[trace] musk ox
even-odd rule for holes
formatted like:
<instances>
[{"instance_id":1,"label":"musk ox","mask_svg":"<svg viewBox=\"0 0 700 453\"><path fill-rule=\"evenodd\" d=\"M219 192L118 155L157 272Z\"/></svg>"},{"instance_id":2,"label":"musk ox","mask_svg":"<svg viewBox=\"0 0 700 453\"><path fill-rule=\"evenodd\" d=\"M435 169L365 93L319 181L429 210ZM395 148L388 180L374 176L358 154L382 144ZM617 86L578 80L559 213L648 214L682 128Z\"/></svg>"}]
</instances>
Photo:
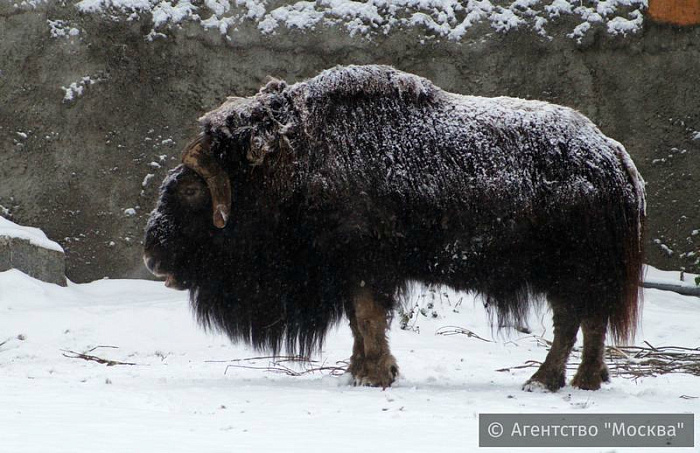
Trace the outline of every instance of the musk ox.
<instances>
[{"instance_id":1,"label":"musk ox","mask_svg":"<svg viewBox=\"0 0 700 453\"><path fill-rule=\"evenodd\" d=\"M580 326L584 340L582 361L571 384L584 389L598 389L609 377L603 358L606 330L618 341L631 337L637 324L645 199L643 181L622 145L602 134L592 122L572 109L547 103L503 97L487 98L446 93L426 79L385 66L349 66L333 68L293 86L273 79L252 97L232 98L200 119L201 134L185 148L181 164L171 171L161 186L159 201L146 227L144 260L148 268L172 287L189 290L192 307L200 324L225 332L229 337L277 353L282 347L305 354L319 347L329 327L346 315L355 339L349 369L356 384L388 387L399 371L386 339L389 316L407 282L416 281L479 293L500 324L521 322L531 304L547 299L554 316L554 342L543 364L523 388L542 386L554 392L565 385L565 365Z\"/></svg>"}]
</instances>

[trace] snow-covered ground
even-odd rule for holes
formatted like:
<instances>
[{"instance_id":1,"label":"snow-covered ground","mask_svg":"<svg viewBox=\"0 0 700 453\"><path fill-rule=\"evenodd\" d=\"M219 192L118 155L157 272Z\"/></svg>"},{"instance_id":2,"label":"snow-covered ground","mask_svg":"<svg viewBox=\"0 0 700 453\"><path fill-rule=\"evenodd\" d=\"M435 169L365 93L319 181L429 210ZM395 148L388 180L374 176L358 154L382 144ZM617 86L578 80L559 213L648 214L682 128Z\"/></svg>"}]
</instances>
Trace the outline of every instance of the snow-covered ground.
<instances>
[{"instance_id":1,"label":"snow-covered ground","mask_svg":"<svg viewBox=\"0 0 700 453\"><path fill-rule=\"evenodd\" d=\"M566 387L557 393L526 393L519 389L534 369L495 370L521 365L530 360L543 360L547 351L532 334L493 332L481 304L468 294L435 293L436 319L426 301L434 294L419 289L415 301L428 313L408 322L411 329L398 330L398 316L389 338L403 374L394 387L386 389L351 387L344 376L336 377L325 371L293 376L264 370L272 364L270 358L228 362L263 355L200 329L192 319L185 293L166 289L161 283L135 280L103 280L64 288L40 282L12 269L0 276L0 453L114 452L332 452L395 451L404 452L473 451L478 449L478 413L503 412L594 413L700 412L700 378L680 373L631 380L619 376L595 393ZM644 322L636 344L700 347L700 299L649 289L645 291ZM350 329L343 324L330 337L314 365L292 367L300 372L309 367L331 366L349 357L351 349ZM531 316L532 333L552 339L548 312ZM462 326L483 338L435 335L444 326ZM110 366L77 358L69 351L89 354L105 359L135 364ZM699 446L700 417L695 418L695 446ZM653 277L670 278L654 270Z\"/></svg>"}]
</instances>

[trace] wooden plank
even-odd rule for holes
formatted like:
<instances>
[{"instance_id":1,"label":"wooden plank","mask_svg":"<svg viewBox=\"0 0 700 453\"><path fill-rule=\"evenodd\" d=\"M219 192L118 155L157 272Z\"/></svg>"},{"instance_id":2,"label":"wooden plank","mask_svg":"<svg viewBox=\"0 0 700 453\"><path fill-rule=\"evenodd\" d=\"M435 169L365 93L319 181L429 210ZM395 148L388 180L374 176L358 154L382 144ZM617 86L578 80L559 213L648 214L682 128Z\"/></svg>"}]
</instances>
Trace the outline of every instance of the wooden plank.
<instances>
[{"instance_id":1,"label":"wooden plank","mask_svg":"<svg viewBox=\"0 0 700 453\"><path fill-rule=\"evenodd\" d=\"M649 5L647 13L650 18L656 22L682 26L692 26L700 24L700 0L649 0Z\"/></svg>"}]
</instances>

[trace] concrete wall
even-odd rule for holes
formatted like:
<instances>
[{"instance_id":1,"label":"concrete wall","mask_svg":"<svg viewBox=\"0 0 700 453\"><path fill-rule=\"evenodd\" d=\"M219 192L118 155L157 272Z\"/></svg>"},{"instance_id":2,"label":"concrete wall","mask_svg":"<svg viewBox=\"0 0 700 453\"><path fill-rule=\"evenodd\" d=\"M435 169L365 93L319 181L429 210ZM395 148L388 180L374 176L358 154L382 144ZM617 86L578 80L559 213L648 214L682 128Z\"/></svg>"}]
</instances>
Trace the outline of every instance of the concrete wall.
<instances>
[{"instance_id":1,"label":"concrete wall","mask_svg":"<svg viewBox=\"0 0 700 453\"><path fill-rule=\"evenodd\" d=\"M52 2L24 8L0 2L0 203L18 223L38 226L66 249L68 278L81 282L104 277L146 277L140 258L143 227L166 171L177 165L180 149L196 131L196 118L229 95L252 95L269 74L294 83L336 64L385 63L429 78L444 89L467 94L506 95L547 100L577 108L598 124L605 133L626 145L648 183L648 262L660 267L700 270L697 259L700 246L700 215L700 137L693 139L700 126L700 28L675 28L646 22L637 33L613 36L600 27L590 31L579 41L566 36L577 23L567 18L557 19L546 37L527 27L499 33L487 24L477 25L459 40L439 39L420 28L398 28L368 37L321 24L309 30L280 27L272 34L263 34L255 23L243 21L224 34L188 21L159 31L165 35L152 41L146 38L154 27L149 14L115 21L101 14L82 14L74 8ZM80 31L77 36L52 37L47 20L61 20Z\"/></svg>"},{"instance_id":2,"label":"concrete wall","mask_svg":"<svg viewBox=\"0 0 700 453\"><path fill-rule=\"evenodd\" d=\"M12 269L17 269L37 279L62 286L66 286L65 267L65 258L62 252L48 249L32 244L29 240L12 237L0 236L0 272Z\"/></svg>"}]
</instances>

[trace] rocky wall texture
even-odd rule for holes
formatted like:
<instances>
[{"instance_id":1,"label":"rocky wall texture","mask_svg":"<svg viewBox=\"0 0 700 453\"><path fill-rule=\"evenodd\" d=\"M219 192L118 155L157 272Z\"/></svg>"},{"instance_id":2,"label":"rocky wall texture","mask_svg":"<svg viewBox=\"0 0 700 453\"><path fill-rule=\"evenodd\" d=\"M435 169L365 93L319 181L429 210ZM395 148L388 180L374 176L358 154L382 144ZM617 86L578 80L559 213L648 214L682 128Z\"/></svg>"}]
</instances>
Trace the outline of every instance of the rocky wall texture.
<instances>
[{"instance_id":1,"label":"rocky wall texture","mask_svg":"<svg viewBox=\"0 0 700 453\"><path fill-rule=\"evenodd\" d=\"M177 165L181 148L197 131L196 118L231 95L252 95L270 74L294 83L336 64L384 63L424 76L448 91L489 96L505 95L546 100L578 109L627 147L648 183L648 262L659 267L699 270L700 235L700 27L676 28L644 20L646 2L633 0L583 1L558 0L394 2L377 1L361 2L325 1L295 3L215 0L196 2L83 0L79 2L0 2L0 211L20 223L39 227L66 249L68 278L79 282L105 277L145 277L141 254L143 228L166 170Z\"/></svg>"},{"instance_id":2,"label":"rocky wall texture","mask_svg":"<svg viewBox=\"0 0 700 453\"><path fill-rule=\"evenodd\" d=\"M37 279L62 286L66 286L67 283L65 275L65 260L64 253L59 251L48 249L35 245L28 240L0 235L0 272L12 269L17 269Z\"/></svg>"}]
</instances>

